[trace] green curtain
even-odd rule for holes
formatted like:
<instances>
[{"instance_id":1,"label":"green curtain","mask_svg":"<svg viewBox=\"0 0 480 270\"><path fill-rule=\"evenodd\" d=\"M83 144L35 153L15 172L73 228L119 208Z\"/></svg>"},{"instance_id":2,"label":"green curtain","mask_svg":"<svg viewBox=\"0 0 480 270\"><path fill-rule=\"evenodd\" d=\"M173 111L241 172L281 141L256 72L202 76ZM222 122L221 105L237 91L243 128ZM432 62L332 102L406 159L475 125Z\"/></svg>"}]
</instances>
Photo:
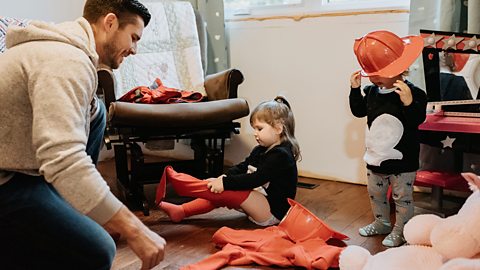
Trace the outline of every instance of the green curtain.
<instances>
[{"instance_id":1,"label":"green curtain","mask_svg":"<svg viewBox=\"0 0 480 270\"><path fill-rule=\"evenodd\" d=\"M192 5L201 15L207 26L207 55L208 59L207 66L207 74L210 74L225 70L229 68L229 63L227 42L225 30L224 9L223 0L186 0L192 3Z\"/></svg>"}]
</instances>

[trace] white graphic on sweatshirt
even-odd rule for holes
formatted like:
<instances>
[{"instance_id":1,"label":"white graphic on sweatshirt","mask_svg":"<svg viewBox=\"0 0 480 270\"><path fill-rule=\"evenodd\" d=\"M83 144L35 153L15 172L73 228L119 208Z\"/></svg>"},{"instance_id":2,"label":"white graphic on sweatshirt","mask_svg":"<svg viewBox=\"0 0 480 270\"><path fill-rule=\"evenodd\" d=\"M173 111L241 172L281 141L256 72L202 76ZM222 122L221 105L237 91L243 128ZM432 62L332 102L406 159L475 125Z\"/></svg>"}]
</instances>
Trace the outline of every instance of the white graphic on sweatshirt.
<instances>
[{"instance_id":1,"label":"white graphic on sweatshirt","mask_svg":"<svg viewBox=\"0 0 480 270\"><path fill-rule=\"evenodd\" d=\"M364 156L364 160L367 164L375 166L380 166L381 162L391 159L403 159L403 154L394 148L400 140L403 134L404 129L401 121L397 118L389 114L382 114L375 119L371 125L370 129L366 128L366 152Z\"/></svg>"}]
</instances>

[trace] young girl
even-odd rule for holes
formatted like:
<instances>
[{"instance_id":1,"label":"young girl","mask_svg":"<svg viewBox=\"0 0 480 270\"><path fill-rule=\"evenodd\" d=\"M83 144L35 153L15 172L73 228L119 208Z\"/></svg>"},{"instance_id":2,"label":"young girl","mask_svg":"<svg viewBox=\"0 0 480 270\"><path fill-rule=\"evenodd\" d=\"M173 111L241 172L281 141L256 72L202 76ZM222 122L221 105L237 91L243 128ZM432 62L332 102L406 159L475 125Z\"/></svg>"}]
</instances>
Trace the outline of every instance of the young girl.
<instances>
[{"instance_id":1,"label":"young girl","mask_svg":"<svg viewBox=\"0 0 480 270\"><path fill-rule=\"evenodd\" d=\"M176 173L168 166L165 171L157 190L156 204L169 215L171 221L178 222L189 216L205 213L222 206L243 210L252 222L262 226L269 226L277 224L285 215L290 207L286 198L294 199L296 194L297 174L296 162L300 155L299 145L294 135L295 124L293 114L287 101L284 97L276 97L274 100L263 102L254 109L250 118L250 123L254 129L254 134L258 144L244 161L231 168L223 175L203 181L184 174ZM165 185L167 181L171 182L174 189L179 195L198 198L181 205L177 205L161 201L165 195Z\"/></svg>"},{"instance_id":2,"label":"young girl","mask_svg":"<svg viewBox=\"0 0 480 270\"><path fill-rule=\"evenodd\" d=\"M426 93L403 78L404 73L420 54L423 48L423 38L416 36L401 38L388 31L374 31L355 41L354 51L362 70L353 73L350 79L351 87L349 99L352 113L357 117L367 117L366 150L364 157L367 167L368 191L375 220L370 224L359 229L360 236L371 236L381 234L388 234L381 244L389 247L401 246L405 241L402 234L404 225L413 215L413 185L419 164L419 150L418 127L426 118ZM387 196L387 190L391 184L396 208L396 221L393 230L390 220L390 206ZM365 87L362 94L360 90L362 76L368 77L373 84Z\"/></svg>"}]
</instances>

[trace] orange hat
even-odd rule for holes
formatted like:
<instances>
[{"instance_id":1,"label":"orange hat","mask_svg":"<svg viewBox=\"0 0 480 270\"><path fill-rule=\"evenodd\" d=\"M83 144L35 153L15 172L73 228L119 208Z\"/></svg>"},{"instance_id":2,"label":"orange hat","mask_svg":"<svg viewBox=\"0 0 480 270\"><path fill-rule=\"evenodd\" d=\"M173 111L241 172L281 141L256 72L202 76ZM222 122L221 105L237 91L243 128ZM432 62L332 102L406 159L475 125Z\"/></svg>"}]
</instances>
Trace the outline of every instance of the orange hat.
<instances>
[{"instance_id":1,"label":"orange hat","mask_svg":"<svg viewBox=\"0 0 480 270\"><path fill-rule=\"evenodd\" d=\"M453 57L455 64L455 72L459 72L463 69L467 62L470 56L470 54L462 53L455 53L454 52Z\"/></svg>"},{"instance_id":2,"label":"orange hat","mask_svg":"<svg viewBox=\"0 0 480 270\"><path fill-rule=\"evenodd\" d=\"M355 40L354 47L354 52L358 61L362 68L361 75L366 77L373 76L378 76L387 78L391 78L404 72L416 59L422 51L424 46L423 39L419 36L409 36L401 38L388 31L382 30L369 33L361 38Z\"/></svg>"},{"instance_id":3,"label":"orange hat","mask_svg":"<svg viewBox=\"0 0 480 270\"><path fill-rule=\"evenodd\" d=\"M302 205L294 200L288 198L288 201L291 206L286 215L278 225L288 236L293 242L301 242L315 238L320 238L326 241L331 238L335 238L341 240L348 240L349 237L341 233L334 230L319 218L312 213Z\"/></svg>"}]
</instances>

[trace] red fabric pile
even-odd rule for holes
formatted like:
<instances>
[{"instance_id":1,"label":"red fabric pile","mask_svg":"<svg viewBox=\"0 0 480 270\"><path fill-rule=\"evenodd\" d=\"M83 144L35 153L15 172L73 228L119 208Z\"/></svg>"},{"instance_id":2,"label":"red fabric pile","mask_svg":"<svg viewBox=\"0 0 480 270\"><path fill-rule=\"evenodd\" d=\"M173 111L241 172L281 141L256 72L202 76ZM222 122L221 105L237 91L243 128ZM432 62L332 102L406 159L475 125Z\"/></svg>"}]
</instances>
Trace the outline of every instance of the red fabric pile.
<instances>
[{"instance_id":1,"label":"red fabric pile","mask_svg":"<svg viewBox=\"0 0 480 270\"><path fill-rule=\"evenodd\" d=\"M201 101L205 98L201 93L187 90L181 90L173 88L166 87L159 78L156 78L152 86L148 87L145 86L141 86L134 88L122 96L119 100L120 101L135 103L154 104L165 104L178 103L197 102Z\"/></svg>"}]
</instances>

